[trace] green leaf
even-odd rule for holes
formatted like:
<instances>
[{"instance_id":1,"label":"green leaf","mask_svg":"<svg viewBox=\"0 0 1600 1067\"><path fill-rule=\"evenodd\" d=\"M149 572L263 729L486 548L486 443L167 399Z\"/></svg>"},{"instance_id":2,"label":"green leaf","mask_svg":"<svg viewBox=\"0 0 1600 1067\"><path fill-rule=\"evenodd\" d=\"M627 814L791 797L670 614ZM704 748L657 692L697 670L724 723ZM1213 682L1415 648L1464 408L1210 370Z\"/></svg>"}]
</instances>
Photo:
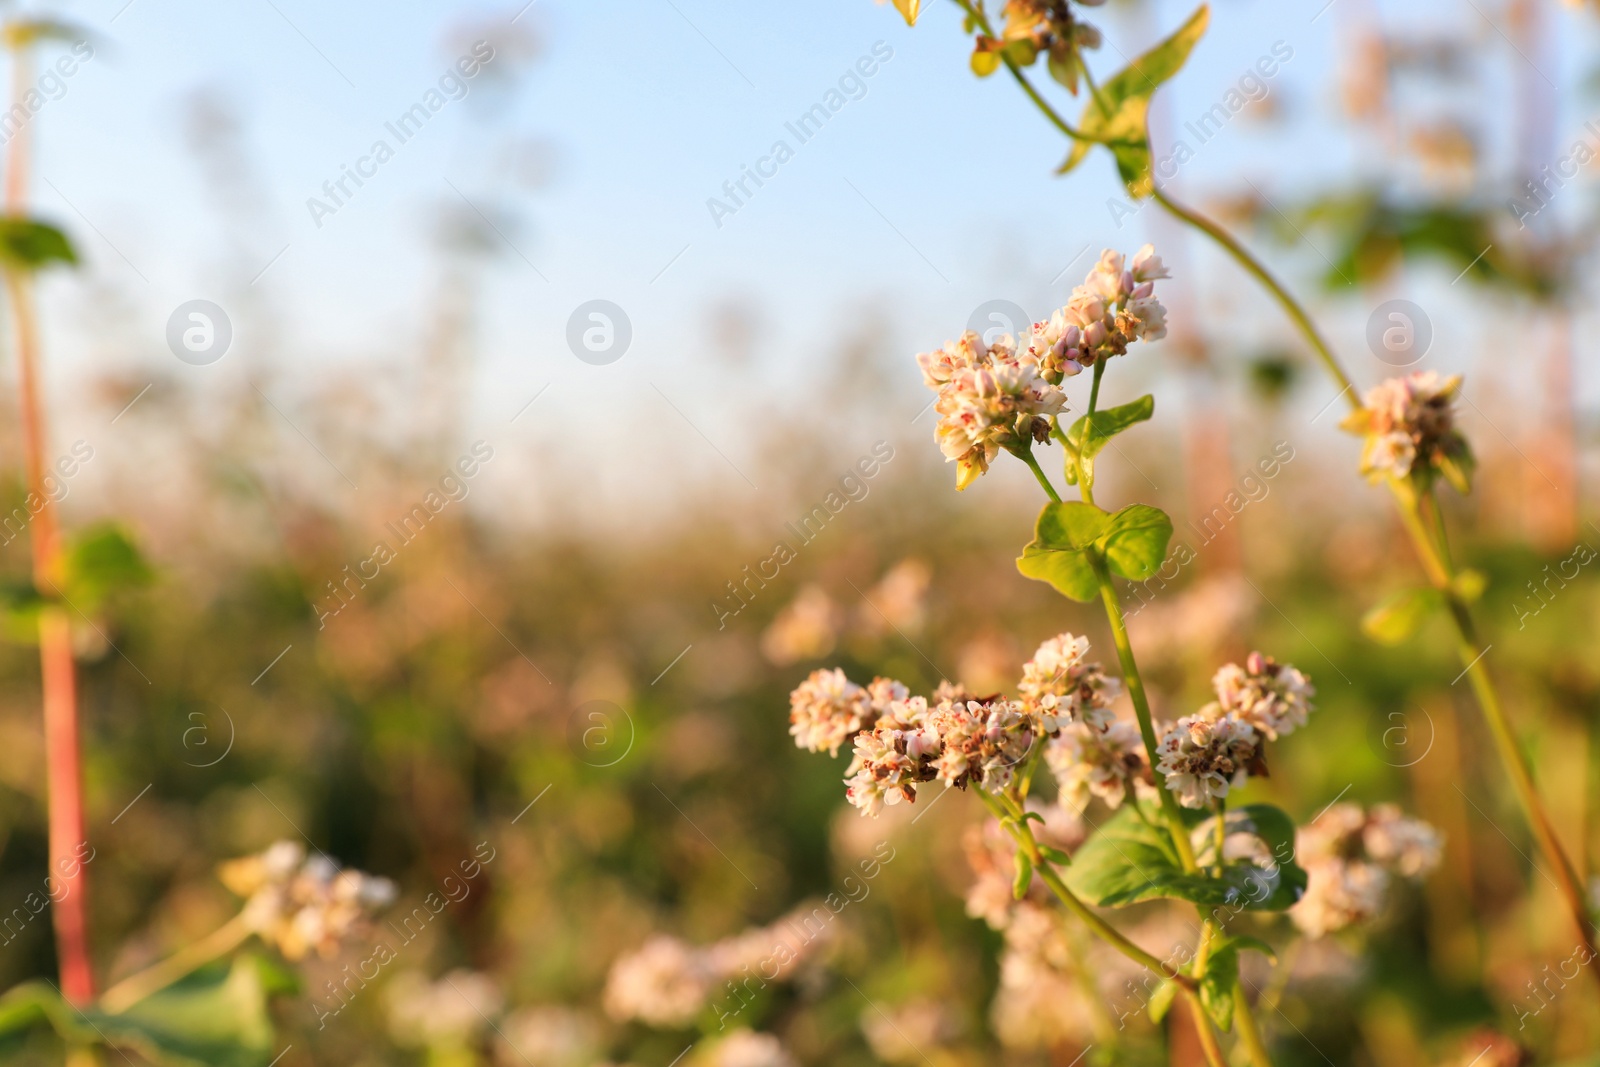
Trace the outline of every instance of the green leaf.
<instances>
[{"instance_id":1,"label":"green leaf","mask_svg":"<svg viewBox=\"0 0 1600 1067\"><path fill-rule=\"evenodd\" d=\"M1148 394L1131 403L1096 412L1091 416L1086 415L1075 421L1068 432L1069 439L1076 444L1081 442L1081 454L1090 457L1098 454L1113 437L1136 424L1151 419L1154 409L1154 396ZM1085 429L1087 423L1089 428L1085 437Z\"/></svg>"},{"instance_id":2,"label":"green leaf","mask_svg":"<svg viewBox=\"0 0 1600 1067\"><path fill-rule=\"evenodd\" d=\"M1253 950L1265 955L1272 963L1276 964L1278 960L1277 954L1271 945L1257 938L1244 935L1229 935L1229 938L1241 952L1245 950Z\"/></svg>"},{"instance_id":3,"label":"green leaf","mask_svg":"<svg viewBox=\"0 0 1600 1067\"><path fill-rule=\"evenodd\" d=\"M1065 852L1047 845L1039 844L1039 848L1041 855L1055 865L1064 866L1070 865L1071 857Z\"/></svg>"},{"instance_id":4,"label":"green leaf","mask_svg":"<svg viewBox=\"0 0 1600 1067\"><path fill-rule=\"evenodd\" d=\"M1449 483L1462 495L1469 495L1471 490L1471 481L1476 463L1470 450L1463 441L1456 452L1442 456L1437 462L1438 469Z\"/></svg>"},{"instance_id":5,"label":"green leaf","mask_svg":"<svg viewBox=\"0 0 1600 1067\"><path fill-rule=\"evenodd\" d=\"M0 582L0 633L7 639L20 644L37 644L39 637L39 613L48 601L30 580Z\"/></svg>"},{"instance_id":6,"label":"green leaf","mask_svg":"<svg viewBox=\"0 0 1600 1067\"><path fill-rule=\"evenodd\" d=\"M1015 855L1015 876L1013 886L1013 895L1016 900L1022 900L1026 895L1031 885L1033 873L1033 866L1030 859L1025 853L1018 851Z\"/></svg>"},{"instance_id":7,"label":"green leaf","mask_svg":"<svg viewBox=\"0 0 1600 1067\"><path fill-rule=\"evenodd\" d=\"M153 574L130 537L122 527L114 523L104 523L84 529L74 538L63 556L64 593L80 610L89 611L103 603L112 594L150 583Z\"/></svg>"},{"instance_id":8,"label":"green leaf","mask_svg":"<svg viewBox=\"0 0 1600 1067\"><path fill-rule=\"evenodd\" d=\"M1166 558L1167 546L1174 530L1169 517L1159 509L1148 505L1134 504L1122 508L1111 516L1108 529L1101 539L1099 546L1112 573L1134 581L1144 581L1153 576Z\"/></svg>"},{"instance_id":9,"label":"green leaf","mask_svg":"<svg viewBox=\"0 0 1600 1067\"><path fill-rule=\"evenodd\" d=\"M78 257L70 241L62 231L51 225L32 219L12 217L0 219L0 262L11 269L29 271L36 270L55 262L77 265Z\"/></svg>"},{"instance_id":10,"label":"green leaf","mask_svg":"<svg viewBox=\"0 0 1600 1067\"><path fill-rule=\"evenodd\" d=\"M1361 621L1362 630L1372 639L1386 645L1398 645L1412 635L1428 615L1443 605L1443 598L1437 590L1430 587L1419 587L1397 591L1365 614Z\"/></svg>"},{"instance_id":11,"label":"green leaf","mask_svg":"<svg viewBox=\"0 0 1600 1067\"><path fill-rule=\"evenodd\" d=\"M79 1010L66 1003L49 983L31 982L14 988L0 999L0 1037L12 1036L47 1023L67 1042L132 1050L159 1067L266 1067L274 1053L274 1037L267 1005L268 990L280 982L252 955L240 955L229 967L215 966L198 972L119 1014L109 1014L93 1007Z\"/></svg>"},{"instance_id":12,"label":"green leaf","mask_svg":"<svg viewBox=\"0 0 1600 1067\"><path fill-rule=\"evenodd\" d=\"M1306 873L1292 862L1294 825L1287 815L1271 805L1246 805L1229 816L1230 832L1250 832L1261 838L1277 861L1270 869L1244 861L1227 865L1220 874L1184 871L1164 827L1154 825L1163 815L1155 805L1144 805L1142 814L1128 805L1100 827L1076 853L1064 879L1074 892L1101 907L1121 907L1152 899L1177 898L1208 907L1226 906L1247 910L1284 910L1298 900L1306 885ZM1203 811L1185 811L1185 818L1192 827L1208 818Z\"/></svg>"},{"instance_id":13,"label":"green leaf","mask_svg":"<svg viewBox=\"0 0 1600 1067\"><path fill-rule=\"evenodd\" d=\"M1193 48L1208 27L1209 7L1203 3L1182 27L1105 83L1098 98L1090 98L1078 125L1081 132L1116 141L1110 147L1124 183L1135 198L1148 197L1153 191L1147 117L1150 99L1157 87L1178 73ZM1094 143L1076 139L1071 152L1057 173L1065 173L1079 165ZM1108 110L1100 108L1102 98Z\"/></svg>"},{"instance_id":14,"label":"green leaf","mask_svg":"<svg viewBox=\"0 0 1600 1067\"><path fill-rule=\"evenodd\" d=\"M1079 61L1074 51L1062 51L1052 50L1047 59L1047 67L1052 78L1075 95L1078 91L1079 69Z\"/></svg>"},{"instance_id":15,"label":"green leaf","mask_svg":"<svg viewBox=\"0 0 1600 1067\"><path fill-rule=\"evenodd\" d=\"M1163 562L1172 532L1171 520L1159 509L1146 505L1128 505L1112 515L1079 500L1045 505L1036 521L1034 537L1017 561L1018 570L1025 576L1047 582L1068 598L1086 603L1099 594L1099 584L1089 553L1103 557L1112 573L1138 582L1152 577Z\"/></svg>"},{"instance_id":16,"label":"green leaf","mask_svg":"<svg viewBox=\"0 0 1600 1067\"><path fill-rule=\"evenodd\" d=\"M1152 1022L1158 1024L1163 1020L1170 1009L1179 990L1178 984L1170 979L1163 979L1158 985L1147 1005Z\"/></svg>"},{"instance_id":17,"label":"green leaf","mask_svg":"<svg viewBox=\"0 0 1600 1067\"><path fill-rule=\"evenodd\" d=\"M1231 1029L1238 983L1238 950L1236 944L1229 940L1212 946L1204 972L1199 978L1198 991L1201 1004L1217 1027L1224 1032Z\"/></svg>"}]
</instances>

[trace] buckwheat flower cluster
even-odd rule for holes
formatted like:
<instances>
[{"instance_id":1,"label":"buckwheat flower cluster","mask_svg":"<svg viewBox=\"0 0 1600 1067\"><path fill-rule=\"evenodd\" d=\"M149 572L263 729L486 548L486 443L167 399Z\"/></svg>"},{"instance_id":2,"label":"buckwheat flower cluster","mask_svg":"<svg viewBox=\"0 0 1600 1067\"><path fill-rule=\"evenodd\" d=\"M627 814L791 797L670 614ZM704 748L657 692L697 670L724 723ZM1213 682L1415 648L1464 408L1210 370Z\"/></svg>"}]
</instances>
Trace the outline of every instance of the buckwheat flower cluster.
<instances>
[{"instance_id":1,"label":"buckwheat flower cluster","mask_svg":"<svg viewBox=\"0 0 1600 1067\"><path fill-rule=\"evenodd\" d=\"M1111 703L1122 693L1121 681L1105 674L1099 664L1084 662L1089 646L1088 638L1062 633L1044 642L1024 666L1018 691L1026 711L1037 717L1041 730L1053 735L1066 723L1085 723L1097 729L1105 729L1112 721Z\"/></svg>"},{"instance_id":2,"label":"buckwheat flower cluster","mask_svg":"<svg viewBox=\"0 0 1600 1067\"><path fill-rule=\"evenodd\" d=\"M1363 407L1345 418L1340 427L1366 438L1361 458L1361 472L1375 482L1387 476L1403 479L1414 476L1426 477L1437 471L1444 474L1460 491L1467 491L1472 457L1466 441L1456 428L1453 405L1462 381L1460 374L1443 378L1435 371L1426 371L1386 380L1367 393Z\"/></svg>"},{"instance_id":3,"label":"buckwheat flower cluster","mask_svg":"<svg viewBox=\"0 0 1600 1067\"><path fill-rule=\"evenodd\" d=\"M1038 361L1025 353L1019 354L1009 333L988 344L976 332L966 331L958 341L947 342L942 349L917 355L926 385L938 393L934 408L941 417L934 436L947 460L958 463L957 489L963 489L986 471L1001 448L1015 451L1047 439L1051 424L1045 418L1064 409L1065 395L1041 374Z\"/></svg>"},{"instance_id":4,"label":"buckwheat flower cluster","mask_svg":"<svg viewBox=\"0 0 1600 1067\"><path fill-rule=\"evenodd\" d=\"M287 840L276 842L261 854L224 863L219 870L220 880L234 893L247 899L241 914L250 929L292 961L303 958L313 951L327 959L337 954L341 941L363 932L372 913L394 902L397 888L389 880L338 867L324 855L307 858L301 844Z\"/></svg>"},{"instance_id":5,"label":"buckwheat flower cluster","mask_svg":"<svg viewBox=\"0 0 1600 1067\"><path fill-rule=\"evenodd\" d=\"M1153 294L1154 282L1171 276L1151 245L1146 244L1125 267L1124 255L1106 249L1081 286L1074 289L1066 305L1052 314L1050 319L1034 323L1026 345L1026 353L1037 361L1047 382L1074 375L1103 359L1126 353L1130 344L1142 340L1159 340L1166 335L1165 308Z\"/></svg>"},{"instance_id":6,"label":"buckwheat flower cluster","mask_svg":"<svg viewBox=\"0 0 1600 1067\"><path fill-rule=\"evenodd\" d=\"M1063 804L1080 814L1088 808L1091 797L1099 797L1110 809L1118 809L1131 791L1139 797L1154 797L1154 787L1145 750L1137 726L1127 721L1113 721L1102 727L1075 724L1065 728L1048 742L1043 757L1056 778Z\"/></svg>"},{"instance_id":7,"label":"buckwheat flower cluster","mask_svg":"<svg viewBox=\"0 0 1600 1067\"><path fill-rule=\"evenodd\" d=\"M929 718L941 749L936 762L936 777L947 785L962 789L974 782L989 791L998 791L1011 783L1013 770L1029 752L1036 735L1032 719L1018 702L998 698L985 701L943 702L931 712Z\"/></svg>"},{"instance_id":8,"label":"buckwheat flower cluster","mask_svg":"<svg viewBox=\"0 0 1600 1067\"><path fill-rule=\"evenodd\" d=\"M1424 822L1406 817L1393 805L1379 805L1367 812L1355 803L1336 804L1296 834L1296 860L1308 873L1307 892L1288 912L1297 926L1313 939L1371 920L1382 912L1394 875L1417 879L1437 865L1443 848L1438 832Z\"/></svg>"},{"instance_id":9,"label":"buckwheat flower cluster","mask_svg":"<svg viewBox=\"0 0 1600 1067\"><path fill-rule=\"evenodd\" d=\"M1198 714L1182 718L1164 735L1158 747L1158 769L1165 777L1166 787L1177 794L1181 805L1192 808L1207 807L1213 799L1225 798L1231 789L1242 787L1247 779L1250 765L1257 759L1259 736L1251 724L1231 714L1212 719Z\"/></svg>"},{"instance_id":10,"label":"buckwheat flower cluster","mask_svg":"<svg viewBox=\"0 0 1600 1067\"><path fill-rule=\"evenodd\" d=\"M826 750L832 755L847 741L864 729L868 729L893 703L906 700L908 693L905 686L891 679L877 678L865 688L851 682L840 669L815 671L791 693L790 731L798 747L814 752Z\"/></svg>"},{"instance_id":11,"label":"buckwheat flower cluster","mask_svg":"<svg viewBox=\"0 0 1600 1067\"><path fill-rule=\"evenodd\" d=\"M1212 681L1219 701L1201 713L1213 717L1231 714L1247 722L1260 734L1270 740L1275 740L1306 724L1315 690L1305 675L1291 665L1278 663L1271 657L1252 651L1243 666L1231 663L1219 668Z\"/></svg>"},{"instance_id":12,"label":"buckwheat flower cluster","mask_svg":"<svg viewBox=\"0 0 1600 1067\"><path fill-rule=\"evenodd\" d=\"M939 736L930 723L926 698L917 697L894 706L869 729L856 735L853 758L846 776L846 797L866 815L877 816L886 805L915 801L914 784L933 780L937 776L936 763L941 751Z\"/></svg>"}]
</instances>

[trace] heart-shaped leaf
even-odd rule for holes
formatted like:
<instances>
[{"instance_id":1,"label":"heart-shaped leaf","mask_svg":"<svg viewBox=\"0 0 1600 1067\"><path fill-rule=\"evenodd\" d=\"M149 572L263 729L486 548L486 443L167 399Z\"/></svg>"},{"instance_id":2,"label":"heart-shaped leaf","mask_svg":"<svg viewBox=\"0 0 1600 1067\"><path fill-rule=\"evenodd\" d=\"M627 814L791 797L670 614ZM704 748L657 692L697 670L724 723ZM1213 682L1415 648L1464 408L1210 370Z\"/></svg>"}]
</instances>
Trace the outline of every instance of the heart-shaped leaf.
<instances>
[{"instance_id":1,"label":"heart-shaped leaf","mask_svg":"<svg viewBox=\"0 0 1600 1067\"><path fill-rule=\"evenodd\" d=\"M1142 55L1103 85L1097 98L1091 98L1078 124L1081 132L1114 141L1110 146L1120 174L1131 195L1137 199L1149 196L1153 191L1147 115L1150 99L1157 87L1179 72L1208 25L1210 8L1203 4L1176 32ZM1093 142L1078 140L1057 173L1066 173L1078 165L1093 146Z\"/></svg>"},{"instance_id":2,"label":"heart-shaped leaf","mask_svg":"<svg viewBox=\"0 0 1600 1067\"><path fill-rule=\"evenodd\" d=\"M1102 450L1112 437L1138 423L1151 419L1154 409L1154 396L1148 394L1131 403L1096 412L1091 416L1083 416L1074 422L1067 435L1075 445L1081 442L1080 451L1082 455L1092 457Z\"/></svg>"},{"instance_id":3,"label":"heart-shaped leaf","mask_svg":"<svg viewBox=\"0 0 1600 1067\"><path fill-rule=\"evenodd\" d=\"M1124 507L1111 516L1106 532L1102 535L1099 546L1112 573L1134 581L1145 581L1153 576L1166 558L1167 546L1174 530L1169 517L1159 509L1148 505L1135 504Z\"/></svg>"},{"instance_id":4,"label":"heart-shaped leaf","mask_svg":"<svg viewBox=\"0 0 1600 1067\"><path fill-rule=\"evenodd\" d=\"M1233 1018L1238 980L1238 948L1234 942L1226 941L1213 945L1203 973L1199 977L1199 998L1204 1009L1218 1028L1223 1031L1230 1031Z\"/></svg>"},{"instance_id":5,"label":"heart-shaped leaf","mask_svg":"<svg viewBox=\"0 0 1600 1067\"><path fill-rule=\"evenodd\" d=\"M1177 898L1208 907L1228 906L1245 910L1279 911L1288 908L1305 892L1306 872L1292 862L1294 822L1280 810L1269 805L1248 805L1229 815L1229 831L1244 830L1259 836L1276 862L1265 868L1249 861L1231 863L1216 874L1184 871L1165 829L1157 824L1162 815L1153 804L1136 809L1129 805L1100 827L1076 853L1065 879L1075 893L1102 907L1121 907L1152 899ZM1190 825L1197 825L1208 817L1203 811L1184 812Z\"/></svg>"}]
</instances>

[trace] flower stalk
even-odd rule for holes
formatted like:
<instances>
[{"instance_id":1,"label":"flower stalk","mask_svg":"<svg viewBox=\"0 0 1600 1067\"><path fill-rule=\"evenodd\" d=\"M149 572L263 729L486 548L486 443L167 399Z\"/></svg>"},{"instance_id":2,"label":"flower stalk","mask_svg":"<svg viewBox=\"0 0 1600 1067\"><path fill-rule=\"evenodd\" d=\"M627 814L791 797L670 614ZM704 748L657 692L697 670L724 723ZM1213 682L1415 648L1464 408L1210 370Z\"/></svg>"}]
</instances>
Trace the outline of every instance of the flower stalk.
<instances>
[{"instance_id":1,"label":"flower stalk","mask_svg":"<svg viewBox=\"0 0 1600 1067\"><path fill-rule=\"evenodd\" d=\"M51 904L61 988L68 1001L79 1007L93 1000L95 987L89 944L87 870L76 858L85 840L83 789L76 685L70 620L60 603L47 603L38 614L46 768L50 875L64 886L61 899ZM45 488L45 473L48 433L41 381L41 350L30 275L15 265L4 267L4 283L12 314L12 332L19 368L19 407L29 499L40 502L30 525L33 579L41 595L59 594L61 582L61 539L53 496ZM24 123L9 142L4 207L6 216L17 221L26 217L30 127ZM32 64L27 46L12 47L13 99L19 108L23 94L30 91Z\"/></svg>"}]
</instances>

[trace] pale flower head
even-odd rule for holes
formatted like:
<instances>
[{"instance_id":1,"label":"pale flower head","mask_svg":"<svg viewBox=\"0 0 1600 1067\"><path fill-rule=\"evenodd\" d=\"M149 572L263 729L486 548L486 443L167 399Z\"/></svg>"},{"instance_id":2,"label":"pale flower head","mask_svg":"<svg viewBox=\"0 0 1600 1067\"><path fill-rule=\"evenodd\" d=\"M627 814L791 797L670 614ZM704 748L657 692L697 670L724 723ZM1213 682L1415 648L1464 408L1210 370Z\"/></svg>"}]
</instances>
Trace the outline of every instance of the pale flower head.
<instances>
[{"instance_id":1,"label":"pale flower head","mask_svg":"<svg viewBox=\"0 0 1600 1067\"><path fill-rule=\"evenodd\" d=\"M712 1067L798 1067L797 1061L785 1050L776 1036L765 1033L757 1033L747 1029L739 1029L732 1032L717 1045L712 1055Z\"/></svg>"},{"instance_id":2,"label":"pale flower head","mask_svg":"<svg viewBox=\"0 0 1600 1067\"><path fill-rule=\"evenodd\" d=\"M833 756L845 742L870 724L873 718L873 706L869 692L851 681L838 669L813 671L790 695L790 731L798 747L814 752L826 750Z\"/></svg>"},{"instance_id":3,"label":"pale flower head","mask_svg":"<svg viewBox=\"0 0 1600 1067\"><path fill-rule=\"evenodd\" d=\"M1390 476L1402 479L1413 477L1431 478L1435 473L1443 474L1460 492L1468 492L1473 460L1468 444L1455 425L1454 401L1460 390L1461 375L1442 378L1436 371L1424 371L1386 380L1367 392L1362 407L1344 419L1340 427L1366 438L1361 459L1361 472L1374 481Z\"/></svg>"},{"instance_id":4,"label":"pale flower head","mask_svg":"<svg viewBox=\"0 0 1600 1067\"><path fill-rule=\"evenodd\" d=\"M1101 729L1112 721L1111 705L1121 693L1121 681L1105 675L1099 664L1084 662L1090 645L1086 638L1066 632L1044 641L1024 667L1017 690L1028 713L1038 716L1043 732L1053 733L1066 723L1082 722Z\"/></svg>"},{"instance_id":5,"label":"pale flower head","mask_svg":"<svg viewBox=\"0 0 1600 1067\"><path fill-rule=\"evenodd\" d=\"M393 902L398 892L391 881L354 870L340 868L323 854L307 858L299 843L281 840L258 855L227 862L219 867L219 879L233 892L247 899L241 914L246 925L290 959L299 960L314 951L326 959L336 955L342 942L366 932L372 914Z\"/></svg>"},{"instance_id":6,"label":"pale flower head","mask_svg":"<svg viewBox=\"0 0 1600 1067\"><path fill-rule=\"evenodd\" d=\"M1177 794L1181 805L1192 808L1208 807L1212 799L1226 798L1231 789L1242 787L1247 779L1250 765L1257 757L1258 735L1250 723L1229 714L1213 719L1195 715L1180 719L1163 737L1158 748L1158 769L1165 778L1166 787Z\"/></svg>"},{"instance_id":7,"label":"pale flower head","mask_svg":"<svg viewBox=\"0 0 1600 1067\"><path fill-rule=\"evenodd\" d=\"M1296 859L1309 875L1306 893L1289 911L1291 918L1306 935L1315 938L1376 919L1382 912L1394 877L1417 879L1438 864L1443 846L1438 832L1426 823L1404 816L1394 805L1377 805L1368 812L1358 804L1347 802L1332 805L1296 834Z\"/></svg>"},{"instance_id":8,"label":"pale flower head","mask_svg":"<svg viewBox=\"0 0 1600 1067\"><path fill-rule=\"evenodd\" d=\"M1063 804L1080 814L1088 807L1091 797L1097 797L1113 810L1119 808L1131 790L1139 797L1154 795L1153 783L1139 730L1132 722L1114 721L1100 727L1077 724L1066 727L1047 743L1044 758L1056 778Z\"/></svg>"},{"instance_id":9,"label":"pale flower head","mask_svg":"<svg viewBox=\"0 0 1600 1067\"><path fill-rule=\"evenodd\" d=\"M1232 714L1248 722L1267 739L1275 740L1306 724L1315 690L1305 675L1291 665L1278 663L1271 657L1252 651L1243 666L1230 663L1219 669L1212 680L1221 712Z\"/></svg>"}]
</instances>

